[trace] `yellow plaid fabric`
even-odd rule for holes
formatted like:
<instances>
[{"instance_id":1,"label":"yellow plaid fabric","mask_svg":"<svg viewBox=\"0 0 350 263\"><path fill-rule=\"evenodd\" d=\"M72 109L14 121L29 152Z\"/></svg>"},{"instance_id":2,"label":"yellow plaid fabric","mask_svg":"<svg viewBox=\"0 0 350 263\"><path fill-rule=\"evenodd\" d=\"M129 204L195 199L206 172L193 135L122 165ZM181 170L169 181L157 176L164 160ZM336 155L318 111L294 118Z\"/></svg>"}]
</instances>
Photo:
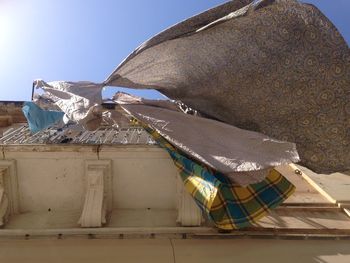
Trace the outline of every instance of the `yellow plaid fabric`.
<instances>
[{"instance_id":1,"label":"yellow plaid fabric","mask_svg":"<svg viewBox=\"0 0 350 263\"><path fill-rule=\"evenodd\" d=\"M181 153L161 136L158 132L146 126L144 127L154 138L160 146L167 150L177 167L186 188L201 209L218 228L227 230L238 229L250 226L266 214L268 210L276 207L288 198L294 192L295 188L285 177L275 170L271 171L264 181L244 187L234 184L224 175L200 164Z\"/></svg>"}]
</instances>

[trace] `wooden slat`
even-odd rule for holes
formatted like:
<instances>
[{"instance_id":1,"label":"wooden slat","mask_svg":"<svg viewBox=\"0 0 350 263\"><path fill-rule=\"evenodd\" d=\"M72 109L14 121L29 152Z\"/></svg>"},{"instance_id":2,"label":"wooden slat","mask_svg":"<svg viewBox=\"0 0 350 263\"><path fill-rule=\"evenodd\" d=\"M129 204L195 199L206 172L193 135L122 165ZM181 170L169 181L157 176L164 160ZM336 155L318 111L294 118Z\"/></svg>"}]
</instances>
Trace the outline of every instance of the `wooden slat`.
<instances>
[{"instance_id":1,"label":"wooden slat","mask_svg":"<svg viewBox=\"0 0 350 263\"><path fill-rule=\"evenodd\" d=\"M291 197L287 199L286 204L291 203L307 203L312 204L312 203L316 204L321 203L330 204L335 202L330 202L330 200L326 198L317 191L309 182L305 180L303 176L295 173L295 168L289 165L283 165L285 166L280 166L275 169L283 174L289 181L295 185L296 189L295 193Z\"/></svg>"},{"instance_id":2,"label":"wooden slat","mask_svg":"<svg viewBox=\"0 0 350 263\"><path fill-rule=\"evenodd\" d=\"M301 177L307 182L331 203L336 203L337 201L336 199L331 196L328 192L311 178L310 175L306 174L302 169L301 167L297 166L294 164L290 164L290 167L295 171L300 174Z\"/></svg>"},{"instance_id":3,"label":"wooden slat","mask_svg":"<svg viewBox=\"0 0 350 263\"><path fill-rule=\"evenodd\" d=\"M311 209L309 208L304 210L300 209L280 209L272 210L269 215L261 219L257 225L259 227L267 228L286 229L346 229L350 230L350 221L348 217L339 209L327 209L317 208Z\"/></svg>"}]
</instances>

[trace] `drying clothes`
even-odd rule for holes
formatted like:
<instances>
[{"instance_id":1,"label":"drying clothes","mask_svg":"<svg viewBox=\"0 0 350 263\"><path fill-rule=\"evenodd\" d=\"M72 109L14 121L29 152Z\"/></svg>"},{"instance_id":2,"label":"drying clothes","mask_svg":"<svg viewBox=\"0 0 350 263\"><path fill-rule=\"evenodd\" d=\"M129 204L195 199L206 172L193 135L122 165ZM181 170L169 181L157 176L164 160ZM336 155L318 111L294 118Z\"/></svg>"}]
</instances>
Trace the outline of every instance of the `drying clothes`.
<instances>
[{"instance_id":1,"label":"drying clothes","mask_svg":"<svg viewBox=\"0 0 350 263\"><path fill-rule=\"evenodd\" d=\"M133 95L123 92L118 91L112 98L112 100L118 104L133 104L142 103L142 99L144 98L134 95Z\"/></svg>"},{"instance_id":2,"label":"drying clothes","mask_svg":"<svg viewBox=\"0 0 350 263\"><path fill-rule=\"evenodd\" d=\"M222 173L214 172L203 165L199 165L196 161L192 160L181 154L157 132L145 126L145 129L153 136L157 143L169 153L175 164L178 168L186 189L194 199L197 204L208 217L218 228L227 230L238 229L251 226L261 218L267 214L268 210L276 207L286 200L294 191L295 187L288 180L275 170L272 170L266 178L261 182L244 187L233 184Z\"/></svg>"},{"instance_id":3,"label":"drying clothes","mask_svg":"<svg viewBox=\"0 0 350 263\"><path fill-rule=\"evenodd\" d=\"M260 132L276 139L296 143L301 159L301 164L319 173L327 173L350 170L350 49L334 25L313 5L303 4L296 0L262 0L258 1L244 0L234 0L193 17L166 30L147 41L138 48L118 66L104 83L109 86L119 86L133 88L154 88L174 100L180 100L190 107L210 117L241 128Z\"/></svg>"},{"instance_id":4,"label":"drying clothes","mask_svg":"<svg viewBox=\"0 0 350 263\"><path fill-rule=\"evenodd\" d=\"M102 118L100 110L100 106L102 103L102 92L103 84L98 84L86 81L75 82L57 81L47 83L42 80L35 80L33 85L37 88L41 88L46 92L45 97L51 99L65 114L65 121L67 122L71 120L80 124L89 130L98 128L101 122Z\"/></svg>"},{"instance_id":5,"label":"drying clothes","mask_svg":"<svg viewBox=\"0 0 350 263\"><path fill-rule=\"evenodd\" d=\"M120 105L131 104L143 104L162 108L177 111L183 111L176 103L175 101L165 100L155 100L147 99L137 96L133 95L123 92L118 92L113 96L112 100L118 104Z\"/></svg>"},{"instance_id":6,"label":"drying clothes","mask_svg":"<svg viewBox=\"0 0 350 263\"><path fill-rule=\"evenodd\" d=\"M40 131L46 128L63 120L64 113L63 112L55 111L47 111L42 109L34 103L32 102L25 102L23 106L22 110L27 120L29 128L32 133L35 133Z\"/></svg>"},{"instance_id":7,"label":"drying clothes","mask_svg":"<svg viewBox=\"0 0 350 263\"><path fill-rule=\"evenodd\" d=\"M55 104L53 100L46 96L48 95L44 93L44 94L39 95L34 93L34 95L32 101L42 109L44 110L48 110L61 111L61 109Z\"/></svg>"},{"instance_id":8,"label":"drying clothes","mask_svg":"<svg viewBox=\"0 0 350 263\"><path fill-rule=\"evenodd\" d=\"M275 140L265 135L255 132L240 129L224 123L212 120L152 106L135 104L121 106L137 119L154 129L162 136L180 150L200 162L215 170L230 176L235 183L243 185L259 182L265 179L268 173L260 172L256 171L271 168L281 165L299 161L298 154L294 144ZM239 174L235 177L235 172L251 172L244 177Z\"/></svg>"},{"instance_id":9,"label":"drying clothes","mask_svg":"<svg viewBox=\"0 0 350 263\"><path fill-rule=\"evenodd\" d=\"M244 186L261 182L262 181L270 174L274 167L269 167L269 168L258 170L251 171L237 172L225 173L224 175L233 183L237 185Z\"/></svg>"}]
</instances>

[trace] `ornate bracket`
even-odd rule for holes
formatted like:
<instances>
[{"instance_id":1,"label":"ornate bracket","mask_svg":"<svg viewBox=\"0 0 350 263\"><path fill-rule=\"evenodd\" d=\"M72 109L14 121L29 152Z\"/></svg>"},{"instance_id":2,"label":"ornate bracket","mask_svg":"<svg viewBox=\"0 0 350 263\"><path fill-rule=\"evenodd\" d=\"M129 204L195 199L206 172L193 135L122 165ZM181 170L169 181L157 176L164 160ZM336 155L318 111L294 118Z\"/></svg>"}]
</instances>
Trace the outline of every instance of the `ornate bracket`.
<instances>
[{"instance_id":1,"label":"ornate bracket","mask_svg":"<svg viewBox=\"0 0 350 263\"><path fill-rule=\"evenodd\" d=\"M0 160L0 226L3 226L11 215L19 213L19 206L18 185L15 161L13 160L10 161L6 160Z\"/></svg>"},{"instance_id":2,"label":"ornate bracket","mask_svg":"<svg viewBox=\"0 0 350 263\"><path fill-rule=\"evenodd\" d=\"M85 169L86 191L84 204L82 212L80 219L78 223L83 227L102 227L102 225L106 223L107 219L106 218L107 213L112 211L113 205L112 183L111 162L110 160L86 160L85 163Z\"/></svg>"}]
</instances>

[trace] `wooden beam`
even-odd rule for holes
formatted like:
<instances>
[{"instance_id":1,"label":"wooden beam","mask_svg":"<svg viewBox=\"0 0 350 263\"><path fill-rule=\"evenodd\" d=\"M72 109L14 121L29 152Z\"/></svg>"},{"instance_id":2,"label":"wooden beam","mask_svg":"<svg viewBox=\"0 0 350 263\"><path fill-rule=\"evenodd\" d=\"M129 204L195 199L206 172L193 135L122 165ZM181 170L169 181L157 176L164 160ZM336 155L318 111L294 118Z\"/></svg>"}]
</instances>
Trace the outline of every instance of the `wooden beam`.
<instances>
[{"instance_id":1,"label":"wooden beam","mask_svg":"<svg viewBox=\"0 0 350 263\"><path fill-rule=\"evenodd\" d=\"M314 188L323 196L329 201L332 203L336 204L337 202L337 200L335 199L330 195L313 180L312 178L302 171L301 171L299 167L298 167L294 164L290 164L289 166L293 169L296 174L299 175L306 181Z\"/></svg>"}]
</instances>

